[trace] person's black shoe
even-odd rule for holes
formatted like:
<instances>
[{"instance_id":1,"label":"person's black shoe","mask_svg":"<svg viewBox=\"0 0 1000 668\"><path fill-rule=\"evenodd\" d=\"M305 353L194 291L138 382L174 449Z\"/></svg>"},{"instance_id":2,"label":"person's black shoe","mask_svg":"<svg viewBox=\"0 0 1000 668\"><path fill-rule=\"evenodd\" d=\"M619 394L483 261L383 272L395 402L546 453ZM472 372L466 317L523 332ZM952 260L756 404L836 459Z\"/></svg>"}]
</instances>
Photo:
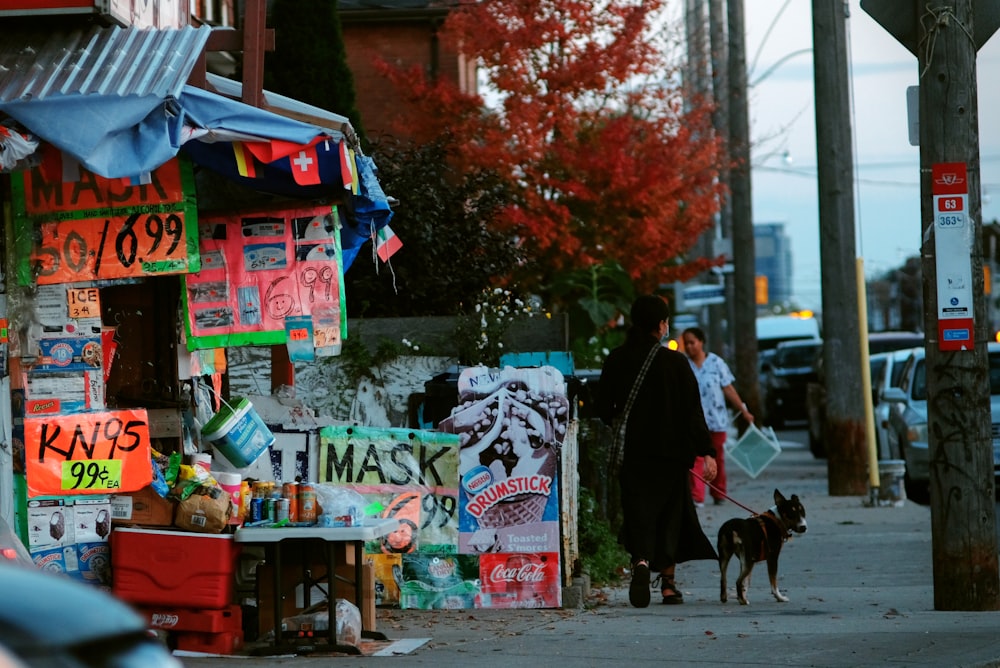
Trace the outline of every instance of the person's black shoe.
<instances>
[{"instance_id":1,"label":"person's black shoe","mask_svg":"<svg viewBox=\"0 0 1000 668\"><path fill-rule=\"evenodd\" d=\"M640 562L633 567L632 577L629 589L629 600L632 606L639 608L644 608L649 605L651 596L650 591L650 570L648 564L644 562Z\"/></svg>"},{"instance_id":2,"label":"person's black shoe","mask_svg":"<svg viewBox=\"0 0 1000 668\"><path fill-rule=\"evenodd\" d=\"M661 591L663 604L671 605L682 604L684 603L683 597L679 589L676 585L672 577L667 580L665 577Z\"/></svg>"}]
</instances>

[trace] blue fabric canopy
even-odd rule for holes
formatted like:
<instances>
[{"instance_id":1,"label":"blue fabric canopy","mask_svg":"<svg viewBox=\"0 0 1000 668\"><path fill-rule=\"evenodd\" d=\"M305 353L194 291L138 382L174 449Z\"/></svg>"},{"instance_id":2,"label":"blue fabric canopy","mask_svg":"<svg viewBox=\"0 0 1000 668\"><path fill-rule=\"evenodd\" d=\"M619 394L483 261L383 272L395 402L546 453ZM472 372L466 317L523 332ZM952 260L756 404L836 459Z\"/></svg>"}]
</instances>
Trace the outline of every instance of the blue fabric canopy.
<instances>
[{"instance_id":1,"label":"blue fabric canopy","mask_svg":"<svg viewBox=\"0 0 1000 668\"><path fill-rule=\"evenodd\" d=\"M208 27L153 31L96 27L67 33L5 34L0 41L0 112L9 115L35 136L67 153L89 171L107 178L136 178L152 171L184 151L192 160L254 190L303 199L334 198L346 202L343 241L345 271L363 243L390 221L392 211L376 179L373 161L358 152L350 169L357 169L358 193L346 190L342 169L344 132L350 132L348 120L341 118L347 130L320 127L239 102L223 95L184 84L211 31ZM305 186L296 181L291 154L266 162L255 162L256 174L242 175L234 153L234 141L260 146L259 142L282 142L303 147L316 162L313 178Z\"/></svg>"}]
</instances>

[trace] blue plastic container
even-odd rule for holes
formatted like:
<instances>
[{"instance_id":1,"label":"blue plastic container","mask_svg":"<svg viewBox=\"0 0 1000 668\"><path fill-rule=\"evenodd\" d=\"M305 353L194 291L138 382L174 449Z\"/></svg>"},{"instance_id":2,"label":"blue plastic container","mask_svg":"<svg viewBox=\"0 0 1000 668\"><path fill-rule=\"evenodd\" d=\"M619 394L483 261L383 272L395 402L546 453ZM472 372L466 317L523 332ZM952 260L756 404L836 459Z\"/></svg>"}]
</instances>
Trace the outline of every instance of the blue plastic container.
<instances>
[{"instance_id":1,"label":"blue plastic container","mask_svg":"<svg viewBox=\"0 0 1000 668\"><path fill-rule=\"evenodd\" d=\"M265 424L248 399L234 397L234 404L224 404L220 410L202 429L202 436L207 440L235 466L241 468L249 466L274 443L275 437Z\"/></svg>"}]
</instances>

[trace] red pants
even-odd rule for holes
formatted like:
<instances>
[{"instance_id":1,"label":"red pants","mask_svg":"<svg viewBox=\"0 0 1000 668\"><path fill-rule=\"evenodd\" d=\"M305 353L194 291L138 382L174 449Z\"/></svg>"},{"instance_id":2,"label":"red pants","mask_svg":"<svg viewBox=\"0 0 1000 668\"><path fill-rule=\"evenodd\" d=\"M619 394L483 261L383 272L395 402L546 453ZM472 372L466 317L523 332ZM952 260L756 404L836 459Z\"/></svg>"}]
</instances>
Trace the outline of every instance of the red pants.
<instances>
[{"instance_id":1,"label":"red pants","mask_svg":"<svg viewBox=\"0 0 1000 668\"><path fill-rule=\"evenodd\" d=\"M724 498L723 494L727 492L727 479L725 469L724 445L728 434L723 430L722 432L711 432L713 445L716 450L717 475L711 482L710 492L712 497L719 500ZM692 496L695 503L705 503L705 483L698 477L691 475ZM692 472L704 477L704 457L697 457Z\"/></svg>"}]
</instances>

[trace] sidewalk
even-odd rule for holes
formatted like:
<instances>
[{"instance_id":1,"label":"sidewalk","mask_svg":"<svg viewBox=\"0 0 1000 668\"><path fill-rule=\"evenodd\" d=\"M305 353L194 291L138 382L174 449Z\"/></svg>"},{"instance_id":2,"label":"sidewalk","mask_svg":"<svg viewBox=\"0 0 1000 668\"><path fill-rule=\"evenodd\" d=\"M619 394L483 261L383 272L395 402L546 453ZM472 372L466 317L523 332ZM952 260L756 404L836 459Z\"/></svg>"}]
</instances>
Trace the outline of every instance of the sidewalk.
<instances>
[{"instance_id":1,"label":"sidewalk","mask_svg":"<svg viewBox=\"0 0 1000 668\"><path fill-rule=\"evenodd\" d=\"M718 565L710 561L679 564L676 576L686 598L682 606L662 606L654 591L653 604L643 610L629 607L626 587L593 591L586 610L478 610L440 611L379 610L378 629L392 639L428 639L404 655L387 657L305 656L281 658L183 658L186 668L228 665L268 666L293 664L302 668L352 660L369 666L410 666L461 667L484 662L492 667L532 665L537 667L671 665L813 666L831 668L884 665L950 667L1000 666L1000 612L934 612L929 508L907 502L897 507L865 507L863 497L832 497L827 494L826 461L814 459L803 445L783 442L783 453L754 481L737 468L730 472L730 496L758 512L770 508L775 487L787 495L798 494L807 510L808 532L794 537L782 550L778 585L791 602L778 604L770 595L765 564L757 564L749 590L750 606L740 606L731 591L729 603L719 603ZM700 509L703 526L713 542L718 526L728 518L748 514L736 505ZM733 591L738 566L731 562L728 581Z\"/></svg>"}]
</instances>

